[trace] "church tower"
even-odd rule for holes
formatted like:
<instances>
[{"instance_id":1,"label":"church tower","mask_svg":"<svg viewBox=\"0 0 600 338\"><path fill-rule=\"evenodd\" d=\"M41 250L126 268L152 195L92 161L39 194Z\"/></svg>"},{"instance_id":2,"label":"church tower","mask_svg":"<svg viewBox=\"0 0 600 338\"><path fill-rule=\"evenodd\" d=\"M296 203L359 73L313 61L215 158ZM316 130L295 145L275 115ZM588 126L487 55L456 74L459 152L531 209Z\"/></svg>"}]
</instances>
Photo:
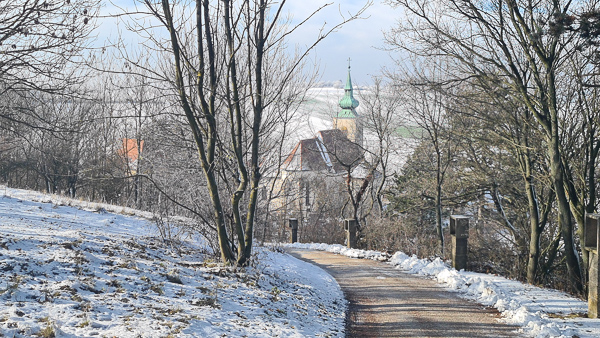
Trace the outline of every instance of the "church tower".
<instances>
[{"instance_id":1,"label":"church tower","mask_svg":"<svg viewBox=\"0 0 600 338\"><path fill-rule=\"evenodd\" d=\"M357 114L355 109L359 106L359 102L354 98L350 70L350 64L348 67L348 73L344 96L342 98L339 102L341 109L333 119L333 127L344 132L348 139L362 147L363 145L363 131L359 115Z\"/></svg>"}]
</instances>

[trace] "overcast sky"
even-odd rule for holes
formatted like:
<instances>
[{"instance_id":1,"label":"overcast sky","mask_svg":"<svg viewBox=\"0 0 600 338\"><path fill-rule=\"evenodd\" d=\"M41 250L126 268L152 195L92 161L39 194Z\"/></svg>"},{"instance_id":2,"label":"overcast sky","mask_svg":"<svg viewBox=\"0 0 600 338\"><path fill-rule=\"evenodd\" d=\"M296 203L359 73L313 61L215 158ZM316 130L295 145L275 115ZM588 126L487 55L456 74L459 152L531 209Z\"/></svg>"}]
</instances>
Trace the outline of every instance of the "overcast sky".
<instances>
[{"instance_id":1,"label":"overcast sky","mask_svg":"<svg viewBox=\"0 0 600 338\"><path fill-rule=\"evenodd\" d=\"M393 63L387 51L380 50L385 46L383 40L383 32L394 26L399 16L399 10L394 9L387 5L381 0L373 0L373 4L362 15L363 19L353 21L345 25L322 42L311 56L311 60L319 61L319 72L321 76L321 81L333 81L340 80L345 81L348 62L348 58L352 58L352 77L355 85L368 85L371 81L371 76L379 74L382 67L391 67ZM300 29L290 36L290 47L298 44L300 48L305 47L314 41L322 27L329 28L343 20L342 15L348 17L350 13L355 13L366 4L368 0L287 0L286 7L294 22L301 21L325 3L333 3L314 17ZM102 40L110 35L115 36L113 20L107 19L102 23L97 37ZM108 3L102 10L103 14L115 14L120 11ZM113 0L113 3L129 7L134 2L131 0Z\"/></svg>"},{"instance_id":2,"label":"overcast sky","mask_svg":"<svg viewBox=\"0 0 600 338\"><path fill-rule=\"evenodd\" d=\"M391 67L392 61L388 52L381 50L385 45L383 39L383 32L388 30L395 25L399 15L399 10L395 10L380 0L374 0L372 5L364 12L365 19L357 20L350 22L324 40L317 49L315 57L320 61L320 71L323 81L345 80L349 56L352 60L352 73L353 83L366 85L370 82L371 75L377 75L384 66ZM292 41L304 46L312 41L325 21L329 27L341 21L340 12L347 16L348 12L355 13L366 4L368 0L335 0L333 4L324 10L297 34L292 37ZM288 0L288 8L296 21L308 16L312 10L329 1L317 0Z\"/></svg>"}]
</instances>

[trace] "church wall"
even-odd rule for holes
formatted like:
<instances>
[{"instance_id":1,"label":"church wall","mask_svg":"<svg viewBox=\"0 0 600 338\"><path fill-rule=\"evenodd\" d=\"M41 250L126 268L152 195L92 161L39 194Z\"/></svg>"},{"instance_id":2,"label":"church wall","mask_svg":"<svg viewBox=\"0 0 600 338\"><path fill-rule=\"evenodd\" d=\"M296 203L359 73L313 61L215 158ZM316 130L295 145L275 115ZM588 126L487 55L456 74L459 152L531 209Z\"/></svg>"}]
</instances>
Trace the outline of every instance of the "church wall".
<instances>
[{"instance_id":1,"label":"church wall","mask_svg":"<svg viewBox=\"0 0 600 338\"><path fill-rule=\"evenodd\" d=\"M360 121L356 118L350 119L352 118L334 118L334 128L338 129L344 132L347 138L354 143L359 144L362 148L363 144L363 129L360 125Z\"/></svg>"}]
</instances>

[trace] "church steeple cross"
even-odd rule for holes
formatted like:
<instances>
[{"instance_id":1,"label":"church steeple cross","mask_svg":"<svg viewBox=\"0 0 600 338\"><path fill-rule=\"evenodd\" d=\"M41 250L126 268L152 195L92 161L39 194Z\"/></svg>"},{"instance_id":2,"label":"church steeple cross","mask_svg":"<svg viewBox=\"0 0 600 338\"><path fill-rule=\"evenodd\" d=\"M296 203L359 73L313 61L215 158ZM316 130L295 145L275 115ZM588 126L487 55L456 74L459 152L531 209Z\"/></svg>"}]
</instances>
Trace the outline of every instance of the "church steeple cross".
<instances>
[{"instance_id":1,"label":"church steeple cross","mask_svg":"<svg viewBox=\"0 0 600 338\"><path fill-rule=\"evenodd\" d=\"M350 70L351 67L350 66L351 58L349 57L347 61L348 61L348 67Z\"/></svg>"}]
</instances>

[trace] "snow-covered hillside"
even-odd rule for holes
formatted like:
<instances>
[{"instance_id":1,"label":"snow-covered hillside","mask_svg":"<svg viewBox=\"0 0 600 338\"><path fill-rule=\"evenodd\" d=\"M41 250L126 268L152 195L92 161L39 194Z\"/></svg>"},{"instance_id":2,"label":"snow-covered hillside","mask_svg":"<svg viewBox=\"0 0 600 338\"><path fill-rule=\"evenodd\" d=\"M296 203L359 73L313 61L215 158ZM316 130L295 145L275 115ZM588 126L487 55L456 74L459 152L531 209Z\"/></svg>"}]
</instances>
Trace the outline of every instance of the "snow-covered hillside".
<instances>
[{"instance_id":1,"label":"snow-covered hillside","mask_svg":"<svg viewBox=\"0 0 600 338\"><path fill-rule=\"evenodd\" d=\"M337 113L340 108L338 103L344 94L344 90L337 88L310 88L304 101L297 112L290 128L290 138L294 143L300 140L314 137L318 131L332 129L333 127L333 118Z\"/></svg>"},{"instance_id":2,"label":"snow-covered hillside","mask_svg":"<svg viewBox=\"0 0 600 338\"><path fill-rule=\"evenodd\" d=\"M168 245L158 237L151 222L136 215L134 210L69 200L36 193L1 187L0 197L0 336L9 337L222 337L265 337L344 336L344 318L347 305L339 286L330 276L320 269L274 250L260 249L252 268L236 270L224 267L205 254L206 249L198 238Z\"/></svg>"}]
</instances>

